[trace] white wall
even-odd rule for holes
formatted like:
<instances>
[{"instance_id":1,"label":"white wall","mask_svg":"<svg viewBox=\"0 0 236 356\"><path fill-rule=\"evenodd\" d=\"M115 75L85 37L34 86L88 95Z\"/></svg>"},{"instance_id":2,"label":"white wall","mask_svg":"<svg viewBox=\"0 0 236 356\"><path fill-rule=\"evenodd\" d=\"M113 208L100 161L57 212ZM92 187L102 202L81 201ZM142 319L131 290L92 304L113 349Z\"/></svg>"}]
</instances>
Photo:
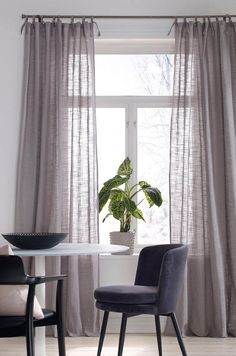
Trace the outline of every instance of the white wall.
<instances>
[{"instance_id":1,"label":"white wall","mask_svg":"<svg viewBox=\"0 0 236 356\"><path fill-rule=\"evenodd\" d=\"M22 23L21 14L60 14L113 15L175 15L227 14L236 14L236 0L174 0L118 0L83 0L8 0L0 2L0 85L0 180L0 232L9 232L13 230L14 203L16 176L16 168L19 128L21 88L23 53L23 38L20 34L20 28ZM165 36L172 21L143 21L139 23L135 20L125 21L103 21L98 21L103 37L136 36L134 37ZM131 257L124 260L116 258L115 260L103 259L101 265L101 275L102 283L106 284L110 282L129 282L133 280L137 259Z\"/></svg>"}]
</instances>

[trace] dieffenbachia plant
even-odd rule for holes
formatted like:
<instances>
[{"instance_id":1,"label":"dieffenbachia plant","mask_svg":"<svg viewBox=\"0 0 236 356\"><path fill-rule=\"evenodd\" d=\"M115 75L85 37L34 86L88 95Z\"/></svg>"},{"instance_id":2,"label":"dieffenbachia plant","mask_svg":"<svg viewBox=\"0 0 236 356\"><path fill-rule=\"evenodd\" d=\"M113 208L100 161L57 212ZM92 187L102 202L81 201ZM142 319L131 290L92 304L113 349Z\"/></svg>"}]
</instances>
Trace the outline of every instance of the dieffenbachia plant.
<instances>
[{"instance_id":1,"label":"dieffenbachia plant","mask_svg":"<svg viewBox=\"0 0 236 356\"><path fill-rule=\"evenodd\" d=\"M140 192L144 193L144 198L148 201L150 208L154 205L160 207L162 204L162 199L161 192L157 188L153 187L145 181L139 181L137 184L130 186L129 181L133 171L130 159L127 157L119 167L116 175L112 178L105 182L99 193L99 213L109 200L108 213L103 220L103 222L110 216L112 216L120 222L120 232L126 232L130 231L131 217L144 220L145 222L142 211L137 207L141 202L136 204L134 197ZM123 189L120 187L123 186Z\"/></svg>"}]
</instances>

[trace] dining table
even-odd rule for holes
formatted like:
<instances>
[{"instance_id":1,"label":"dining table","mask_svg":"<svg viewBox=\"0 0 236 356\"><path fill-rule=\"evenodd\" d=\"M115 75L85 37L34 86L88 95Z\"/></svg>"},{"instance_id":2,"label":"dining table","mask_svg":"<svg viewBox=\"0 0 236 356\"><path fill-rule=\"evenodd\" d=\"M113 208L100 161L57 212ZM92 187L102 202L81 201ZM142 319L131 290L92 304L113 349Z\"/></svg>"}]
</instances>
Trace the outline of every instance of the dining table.
<instances>
[{"instance_id":1,"label":"dining table","mask_svg":"<svg viewBox=\"0 0 236 356\"><path fill-rule=\"evenodd\" d=\"M129 247L121 245L102 244L76 243L61 243L56 246L52 248L47 249L23 250L25 249L13 248L14 254L23 257L34 257L35 261L35 275L40 276L44 276L46 267L45 266L45 258L49 256L68 256L91 255L96 255L123 252L127 251ZM46 356L46 344L45 327L36 328L35 335L35 356ZM36 295L41 306L43 309L45 306L45 284L41 284L37 286Z\"/></svg>"}]
</instances>

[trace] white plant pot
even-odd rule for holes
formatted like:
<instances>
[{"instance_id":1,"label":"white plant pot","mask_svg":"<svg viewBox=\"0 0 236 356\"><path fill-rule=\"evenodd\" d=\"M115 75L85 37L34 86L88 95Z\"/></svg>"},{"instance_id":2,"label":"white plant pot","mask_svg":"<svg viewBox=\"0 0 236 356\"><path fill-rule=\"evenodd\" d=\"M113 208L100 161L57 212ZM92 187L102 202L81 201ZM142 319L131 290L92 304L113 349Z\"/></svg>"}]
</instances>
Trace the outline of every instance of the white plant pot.
<instances>
[{"instance_id":1,"label":"white plant pot","mask_svg":"<svg viewBox=\"0 0 236 356\"><path fill-rule=\"evenodd\" d=\"M119 255L132 255L134 252L134 247L135 233L130 231L129 232L125 232L113 231L114 232L110 232L110 243L114 245L121 245L128 246L129 248L129 250L125 252L114 253L114 254Z\"/></svg>"}]
</instances>

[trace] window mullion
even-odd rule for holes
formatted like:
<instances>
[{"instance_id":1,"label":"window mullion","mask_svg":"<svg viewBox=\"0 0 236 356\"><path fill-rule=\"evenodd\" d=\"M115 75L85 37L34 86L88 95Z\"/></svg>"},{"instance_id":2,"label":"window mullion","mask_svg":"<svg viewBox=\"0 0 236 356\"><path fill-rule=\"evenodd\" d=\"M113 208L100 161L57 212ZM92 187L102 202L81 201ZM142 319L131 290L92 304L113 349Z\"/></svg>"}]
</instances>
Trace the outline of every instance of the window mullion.
<instances>
[{"instance_id":1,"label":"window mullion","mask_svg":"<svg viewBox=\"0 0 236 356\"><path fill-rule=\"evenodd\" d=\"M130 179L130 184L133 185L137 183L137 106L135 103L131 103L127 106L126 113L126 152L131 161L133 169L133 173ZM132 230L136 231L136 242L137 244L137 221L136 219L132 219L131 226L131 230ZM137 197L135 197L135 201L137 204Z\"/></svg>"}]
</instances>

